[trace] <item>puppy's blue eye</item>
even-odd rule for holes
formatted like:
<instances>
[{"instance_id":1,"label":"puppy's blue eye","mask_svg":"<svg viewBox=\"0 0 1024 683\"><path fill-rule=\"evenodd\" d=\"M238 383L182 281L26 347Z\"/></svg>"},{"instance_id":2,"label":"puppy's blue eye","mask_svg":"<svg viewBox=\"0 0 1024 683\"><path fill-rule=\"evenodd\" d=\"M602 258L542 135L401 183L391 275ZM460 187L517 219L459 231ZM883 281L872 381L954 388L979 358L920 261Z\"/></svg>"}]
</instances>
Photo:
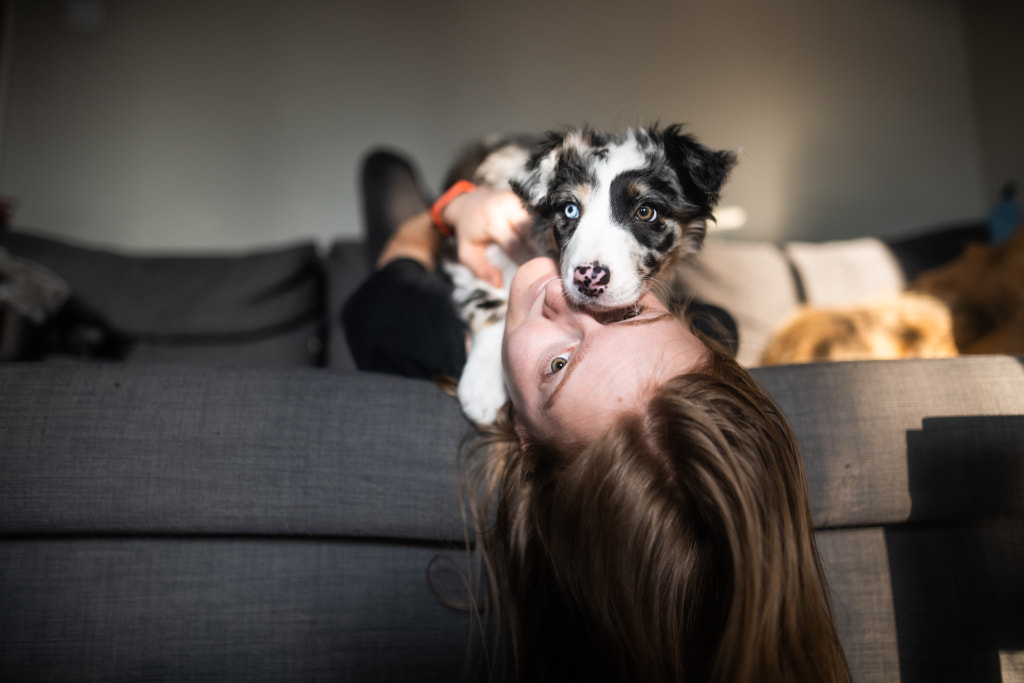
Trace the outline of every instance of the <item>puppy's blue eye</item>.
<instances>
[{"instance_id":1,"label":"puppy's blue eye","mask_svg":"<svg viewBox=\"0 0 1024 683\"><path fill-rule=\"evenodd\" d=\"M568 219L573 220L577 219L580 214L580 209L578 205L573 203L568 203L564 208L564 214Z\"/></svg>"}]
</instances>

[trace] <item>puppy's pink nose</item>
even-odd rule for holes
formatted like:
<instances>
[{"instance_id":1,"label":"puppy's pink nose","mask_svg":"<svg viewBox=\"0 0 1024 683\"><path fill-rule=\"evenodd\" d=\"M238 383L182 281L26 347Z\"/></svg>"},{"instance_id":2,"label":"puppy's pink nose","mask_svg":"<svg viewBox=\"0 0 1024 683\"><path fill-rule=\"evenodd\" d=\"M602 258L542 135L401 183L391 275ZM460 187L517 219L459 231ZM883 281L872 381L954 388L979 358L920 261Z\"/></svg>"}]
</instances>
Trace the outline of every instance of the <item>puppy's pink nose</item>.
<instances>
[{"instance_id":1,"label":"puppy's pink nose","mask_svg":"<svg viewBox=\"0 0 1024 683\"><path fill-rule=\"evenodd\" d=\"M595 263L577 266L574 271L574 282L578 291L585 296L592 298L597 298L605 291L606 287L610 281L610 269L603 265L595 262Z\"/></svg>"}]
</instances>

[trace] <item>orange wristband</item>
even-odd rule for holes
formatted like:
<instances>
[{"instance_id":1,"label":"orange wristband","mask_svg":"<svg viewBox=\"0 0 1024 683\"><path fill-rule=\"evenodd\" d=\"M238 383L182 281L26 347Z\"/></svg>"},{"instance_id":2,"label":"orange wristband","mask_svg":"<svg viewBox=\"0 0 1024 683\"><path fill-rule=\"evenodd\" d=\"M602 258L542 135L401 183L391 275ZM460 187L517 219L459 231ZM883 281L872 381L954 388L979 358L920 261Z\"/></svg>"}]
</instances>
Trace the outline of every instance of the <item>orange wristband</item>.
<instances>
[{"instance_id":1,"label":"orange wristband","mask_svg":"<svg viewBox=\"0 0 1024 683\"><path fill-rule=\"evenodd\" d=\"M443 211L451 201L462 194L476 190L477 186L473 183L467 180L459 180L454 184L434 202L430 210L430 214L435 227L442 235L451 236L454 234L452 227L445 222L441 215Z\"/></svg>"}]
</instances>

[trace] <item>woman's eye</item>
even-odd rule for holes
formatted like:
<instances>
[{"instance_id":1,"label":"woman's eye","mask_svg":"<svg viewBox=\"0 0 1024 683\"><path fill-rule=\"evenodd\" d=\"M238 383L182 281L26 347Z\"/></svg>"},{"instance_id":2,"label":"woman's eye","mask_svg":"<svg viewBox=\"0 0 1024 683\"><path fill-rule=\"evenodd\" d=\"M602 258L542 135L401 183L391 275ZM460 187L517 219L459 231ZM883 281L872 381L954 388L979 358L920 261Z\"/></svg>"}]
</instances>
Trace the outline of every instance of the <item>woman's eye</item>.
<instances>
[{"instance_id":1,"label":"woman's eye","mask_svg":"<svg viewBox=\"0 0 1024 683\"><path fill-rule=\"evenodd\" d=\"M550 374L554 374L560 371L566 366L568 362L568 358L565 356L560 356L553 359L550 366Z\"/></svg>"},{"instance_id":2,"label":"woman's eye","mask_svg":"<svg viewBox=\"0 0 1024 683\"><path fill-rule=\"evenodd\" d=\"M603 313L598 313L594 314L595 320L605 325L611 325L620 322L636 318L644 312L645 308L642 304L638 304L630 308L613 310Z\"/></svg>"},{"instance_id":3,"label":"woman's eye","mask_svg":"<svg viewBox=\"0 0 1024 683\"><path fill-rule=\"evenodd\" d=\"M636 318L644 311L644 305L638 304L633 307L625 310L618 317L618 321L624 321Z\"/></svg>"},{"instance_id":4,"label":"woman's eye","mask_svg":"<svg viewBox=\"0 0 1024 683\"><path fill-rule=\"evenodd\" d=\"M655 220L658 215L656 210L652 207L646 204L640 206L635 213L635 217L639 220L647 222L651 222Z\"/></svg>"},{"instance_id":5,"label":"woman's eye","mask_svg":"<svg viewBox=\"0 0 1024 683\"><path fill-rule=\"evenodd\" d=\"M568 203L564 208L564 214L568 219L573 220L577 219L580 214L580 209L578 205L573 203Z\"/></svg>"}]
</instances>

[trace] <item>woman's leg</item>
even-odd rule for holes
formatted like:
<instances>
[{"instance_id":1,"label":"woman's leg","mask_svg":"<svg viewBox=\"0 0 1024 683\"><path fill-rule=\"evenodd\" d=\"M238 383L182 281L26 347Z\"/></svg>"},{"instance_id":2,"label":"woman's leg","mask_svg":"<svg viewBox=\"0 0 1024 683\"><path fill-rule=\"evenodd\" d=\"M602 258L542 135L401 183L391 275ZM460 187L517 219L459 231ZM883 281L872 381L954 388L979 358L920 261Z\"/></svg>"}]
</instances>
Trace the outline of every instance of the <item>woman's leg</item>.
<instances>
[{"instance_id":1,"label":"woman's leg","mask_svg":"<svg viewBox=\"0 0 1024 683\"><path fill-rule=\"evenodd\" d=\"M389 153L376 153L368 157L363 168L363 184L368 244L377 269L349 299L342 311L343 324L351 353L359 369L421 378L458 377L465 362L465 328L451 301L451 284L445 276L436 270L436 254L441 238L431 224L426 200L411 165L399 156Z\"/></svg>"},{"instance_id":2,"label":"woman's leg","mask_svg":"<svg viewBox=\"0 0 1024 683\"><path fill-rule=\"evenodd\" d=\"M385 245L399 227L413 217L428 210L430 203L411 162L397 153L385 150L375 150L364 158L361 169L361 181L362 204L367 248L372 262L376 263Z\"/></svg>"}]
</instances>

